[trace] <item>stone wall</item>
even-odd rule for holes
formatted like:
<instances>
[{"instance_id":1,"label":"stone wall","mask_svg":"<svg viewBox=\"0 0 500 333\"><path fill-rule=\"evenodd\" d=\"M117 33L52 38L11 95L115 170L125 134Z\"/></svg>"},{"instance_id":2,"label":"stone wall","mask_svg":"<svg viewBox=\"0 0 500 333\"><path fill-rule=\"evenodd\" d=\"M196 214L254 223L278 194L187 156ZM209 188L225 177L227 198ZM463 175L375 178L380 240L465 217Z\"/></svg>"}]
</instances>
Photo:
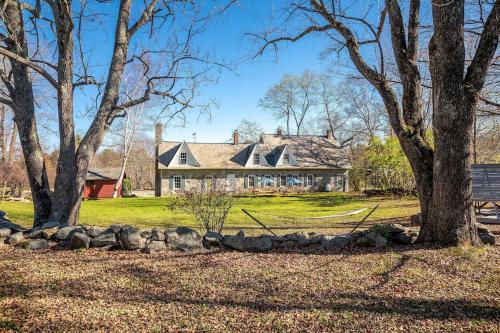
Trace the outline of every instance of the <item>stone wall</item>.
<instances>
[{"instance_id":1,"label":"stone wall","mask_svg":"<svg viewBox=\"0 0 500 333\"><path fill-rule=\"evenodd\" d=\"M142 251L146 253L154 253L169 250L192 251L222 250L225 249L249 252L288 251L323 251L356 247L370 247L383 248L396 245L409 245L415 242L417 234L413 229L406 228L398 224L376 224L364 231L356 231L346 235L334 235L330 236L311 232L292 233L281 236L265 234L257 237L246 237L242 230L236 235L224 235L214 232L207 232L203 237L195 230L188 228L165 229L159 228L140 230L132 226L115 224L106 228L95 226L83 226L61 227L52 223L40 228L25 229L9 221L0 210L0 245L8 245L33 250L38 250L50 248L65 248L75 250L94 248L102 250L112 250L119 249L133 251ZM477 224L479 235L483 243L496 245L496 237L483 225Z\"/></svg>"}]
</instances>

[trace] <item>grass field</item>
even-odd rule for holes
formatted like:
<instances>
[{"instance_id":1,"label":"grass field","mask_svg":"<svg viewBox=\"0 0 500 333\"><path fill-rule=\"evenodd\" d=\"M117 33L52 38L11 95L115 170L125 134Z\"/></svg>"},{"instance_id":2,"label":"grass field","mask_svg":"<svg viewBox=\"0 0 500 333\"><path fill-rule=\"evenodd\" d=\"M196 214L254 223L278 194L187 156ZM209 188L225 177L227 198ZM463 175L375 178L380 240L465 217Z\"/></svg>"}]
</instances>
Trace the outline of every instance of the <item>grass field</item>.
<instances>
[{"instance_id":1,"label":"grass field","mask_svg":"<svg viewBox=\"0 0 500 333\"><path fill-rule=\"evenodd\" d=\"M305 195L246 197L237 198L236 203L230 212L226 226L230 228L249 228L259 226L243 213L241 209L246 209L270 226L292 228L310 227L325 228L340 222L357 221L367 214L368 210L354 216L332 219L313 220L280 218L275 216L301 217L327 216L365 208L372 208L379 203L379 207L369 219L372 220L406 218L419 211L417 199L411 198L368 198L352 193L318 193ZM190 215L180 210L172 210L168 208L169 198L122 198L85 201L82 205L80 219L80 224L107 226L113 224L128 224L140 227L151 227L198 226ZM33 213L31 203L9 202L0 202L0 210L5 210L12 221L28 227L32 223Z\"/></svg>"},{"instance_id":2,"label":"grass field","mask_svg":"<svg viewBox=\"0 0 500 333\"><path fill-rule=\"evenodd\" d=\"M153 255L122 251L56 251L52 250L32 251L0 246L0 332L372 332L500 332L500 247L466 248L439 248L414 246L378 250L359 250L315 254L283 253L260 254L231 252L190 254L177 252L165 252Z\"/></svg>"}]
</instances>

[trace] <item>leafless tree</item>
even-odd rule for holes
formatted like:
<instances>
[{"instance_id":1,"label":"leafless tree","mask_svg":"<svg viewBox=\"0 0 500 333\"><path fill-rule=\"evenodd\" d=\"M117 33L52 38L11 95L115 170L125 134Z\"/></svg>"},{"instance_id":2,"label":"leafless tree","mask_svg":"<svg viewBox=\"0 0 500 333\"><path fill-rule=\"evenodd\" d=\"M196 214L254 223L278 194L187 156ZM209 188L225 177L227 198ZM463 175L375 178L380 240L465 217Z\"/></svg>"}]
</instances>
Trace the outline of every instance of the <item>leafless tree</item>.
<instances>
[{"instance_id":1,"label":"leafless tree","mask_svg":"<svg viewBox=\"0 0 500 333\"><path fill-rule=\"evenodd\" d=\"M298 0L286 7L282 16L284 20L277 28L254 36L262 42L259 55L269 48L276 48L279 42L294 42L314 33L321 33L335 44L339 55L345 50L357 73L361 74L379 93L387 111L389 122L411 164L419 195L421 212L421 228L418 241L451 244L481 244L476 229L471 192L470 169L473 120L489 68L496 55L500 30L500 0L488 3L481 1L481 19L484 23L474 32L478 35L476 49L470 63L466 62L464 38L465 24L465 1L433 0L432 5L432 23L428 28L432 33L429 45L428 73L431 77L434 141L434 148L425 137L423 94L423 81L419 65L420 31L420 0L410 0L408 8L402 8L397 0L385 0L385 6L378 14L362 12L354 5L343 7L341 1ZM386 62L388 50L384 45L385 27L389 27L389 38L396 71L392 70ZM403 12L408 14L405 22Z\"/></svg>"},{"instance_id":2,"label":"leafless tree","mask_svg":"<svg viewBox=\"0 0 500 333\"><path fill-rule=\"evenodd\" d=\"M260 137L264 132L264 130L260 124L254 121L246 120L248 119L243 119L240 123L237 128L240 138L240 142L245 143L254 143L259 141Z\"/></svg>"},{"instance_id":3,"label":"leafless tree","mask_svg":"<svg viewBox=\"0 0 500 333\"><path fill-rule=\"evenodd\" d=\"M286 133L291 135L291 122L293 121L296 136L300 134L304 121L316 104L314 92L315 91L316 77L313 72L305 71L301 76L290 75L286 75L281 79L279 83L270 88L259 102L259 106L271 112L277 120L285 120L286 126Z\"/></svg>"},{"instance_id":4,"label":"leafless tree","mask_svg":"<svg viewBox=\"0 0 500 333\"><path fill-rule=\"evenodd\" d=\"M43 158L36 129L33 102L33 90L29 75L30 69L45 79L55 90L59 123L59 155L53 196L40 200L43 214L35 209L35 225L49 220L61 224L73 225L77 223L82 196L83 187L90 162L103 140L105 134L115 119L125 116L128 109L149 101L155 96L164 100L165 108L189 109L194 106L194 99L197 90L207 78L209 72L220 65L211 61L209 56L194 47L193 41L205 28L212 18L228 7L200 8L194 2L169 0L165 1L151 0L144 2L139 12L130 0L120 0L117 13L112 53L108 70L103 81L99 81L91 72L81 33L85 24L91 24L89 17L95 19L103 16L93 11L90 15L89 3L85 0L75 3L63 0L34 1L34 3L22 3L18 0L2 1L2 11L0 17L4 32L0 54L9 58L13 73L13 81L18 85L9 90L24 97L4 101L13 104L28 167L35 166L27 173L33 178L41 179L37 184L43 189L38 192L32 183L33 193L48 192ZM76 145L74 115L74 89L84 89L90 85L98 87L93 120L79 145ZM134 65L142 66L145 80L141 95L137 98L128 96L122 91L122 80L125 73ZM38 48L41 44L51 46L55 57L53 62L41 56ZM156 31L160 32L153 47L146 47L141 41L156 39ZM27 40L28 33L34 37L34 48L30 53ZM23 9L29 18L29 22L23 22ZM30 116L23 119L17 115L23 113ZM24 100L23 105L15 106L18 100ZM28 149L25 139L33 141Z\"/></svg>"}]
</instances>

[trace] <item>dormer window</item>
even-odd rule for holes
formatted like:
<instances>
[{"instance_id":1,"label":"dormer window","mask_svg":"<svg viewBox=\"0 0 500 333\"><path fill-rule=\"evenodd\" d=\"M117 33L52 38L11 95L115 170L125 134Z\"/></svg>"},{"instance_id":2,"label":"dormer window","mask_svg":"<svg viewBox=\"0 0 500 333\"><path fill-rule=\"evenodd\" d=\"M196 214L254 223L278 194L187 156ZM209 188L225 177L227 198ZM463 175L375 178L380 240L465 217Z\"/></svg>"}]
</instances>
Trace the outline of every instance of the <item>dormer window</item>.
<instances>
[{"instance_id":1,"label":"dormer window","mask_svg":"<svg viewBox=\"0 0 500 333\"><path fill-rule=\"evenodd\" d=\"M182 165L186 165L187 163L187 153L185 152L181 152L179 158L179 164Z\"/></svg>"},{"instance_id":2,"label":"dormer window","mask_svg":"<svg viewBox=\"0 0 500 333\"><path fill-rule=\"evenodd\" d=\"M288 154L284 154L283 159L283 164L285 165L289 165L290 159L290 155Z\"/></svg>"},{"instance_id":3,"label":"dormer window","mask_svg":"<svg viewBox=\"0 0 500 333\"><path fill-rule=\"evenodd\" d=\"M260 165L260 154L257 153L253 155L253 164L256 165Z\"/></svg>"}]
</instances>

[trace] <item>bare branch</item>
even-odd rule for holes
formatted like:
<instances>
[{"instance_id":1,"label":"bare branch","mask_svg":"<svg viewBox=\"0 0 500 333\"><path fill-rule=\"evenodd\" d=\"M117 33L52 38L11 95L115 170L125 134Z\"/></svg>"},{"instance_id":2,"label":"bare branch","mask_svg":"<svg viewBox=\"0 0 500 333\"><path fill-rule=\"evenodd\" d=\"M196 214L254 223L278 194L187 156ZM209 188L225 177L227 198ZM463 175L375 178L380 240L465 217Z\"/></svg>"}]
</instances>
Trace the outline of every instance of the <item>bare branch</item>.
<instances>
[{"instance_id":1,"label":"bare branch","mask_svg":"<svg viewBox=\"0 0 500 333\"><path fill-rule=\"evenodd\" d=\"M59 85L57 81L46 71L42 68L37 65L32 61L28 59L22 57L2 47L0 47L0 54L1 54L12 59L17 62L27 66L31 68L37 72L45 78L54 88L59 89Z\"/></svg>"}]
</instances>

